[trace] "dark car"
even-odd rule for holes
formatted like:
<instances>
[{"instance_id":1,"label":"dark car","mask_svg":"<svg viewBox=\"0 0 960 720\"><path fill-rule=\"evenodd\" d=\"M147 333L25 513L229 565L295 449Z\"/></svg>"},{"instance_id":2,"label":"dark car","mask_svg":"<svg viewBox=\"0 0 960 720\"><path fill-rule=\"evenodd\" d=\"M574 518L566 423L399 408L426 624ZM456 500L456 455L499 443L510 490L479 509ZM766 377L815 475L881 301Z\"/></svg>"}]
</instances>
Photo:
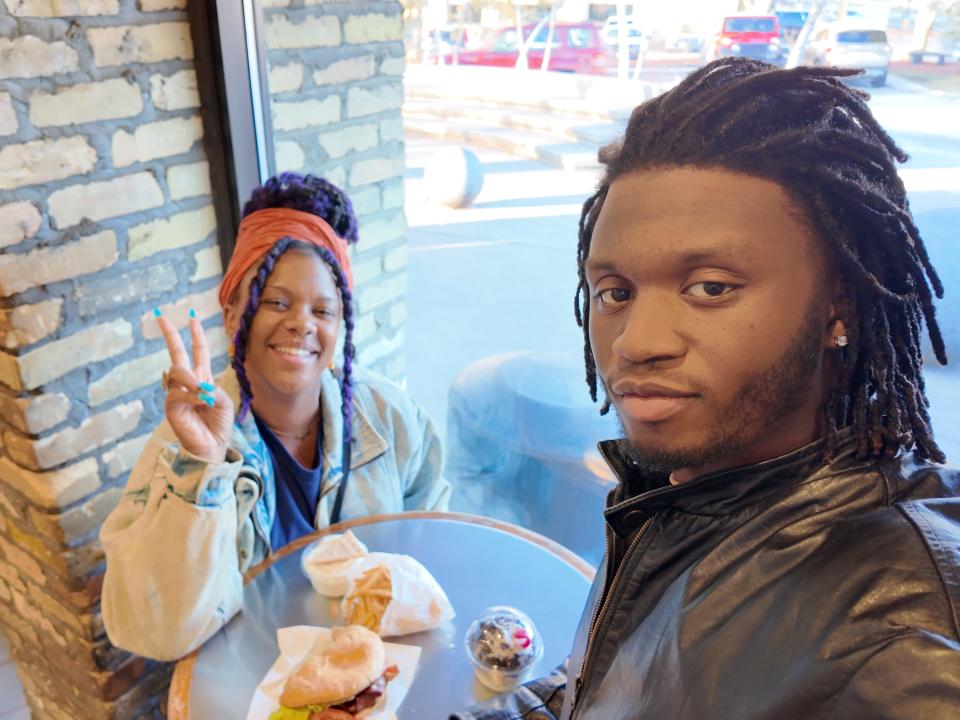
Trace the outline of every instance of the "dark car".
<instances>
[{"instance_id":1,"label":"dark car","mask_svg":"<svg viewBox=\"0 0 960 720\"><path fill-rule=\"evenodd\" d=\"M550 39L549 71L594 74L609 74L616 66L616 59L602 37L600 23L580 23L559 23L555 25L551 40L548 26L529 25L523 29L523 36L527 43L527 59L529 68L538 69L542 66ZM500 28L490 43L481 49L461 51L458 60L459 64L513 67L517 64L519 54L517 28Z\"/></svg>"}]
</instances>

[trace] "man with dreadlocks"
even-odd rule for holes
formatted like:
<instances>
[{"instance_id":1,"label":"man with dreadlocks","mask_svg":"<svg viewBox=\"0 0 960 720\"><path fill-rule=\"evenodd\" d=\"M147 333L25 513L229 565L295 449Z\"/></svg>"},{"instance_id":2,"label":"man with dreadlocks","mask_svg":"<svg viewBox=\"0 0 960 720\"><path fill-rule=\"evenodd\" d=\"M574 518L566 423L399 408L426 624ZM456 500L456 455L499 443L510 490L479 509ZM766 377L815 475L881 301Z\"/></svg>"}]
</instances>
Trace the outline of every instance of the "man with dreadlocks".
<instances>
[{"instance_id":1,"label":"man with dreadlocks","mask_svg":"<svg viewBox=\"0 0 960 720\"><path fill-rule=\"evenodd\" d=\"M441 478L441 449L430 420L402 390L384 379L354 367L352 275L347 243L357 242L357 225L350 201L343 192L322 178L286 173L267 181L246 204L236 244L218 293L227 331L233 340L231 368L216 380L212 375L208 348L200 322L190 312L191 359L170 319L155 311L173 364L164 377L166 419L150 439L130 477L124 495L100 532L108 563L101 596L104 622L113 644L148 657L170 661L194 650L241 609L243 572L269 554L304 534L346 518L416 509L446 510L450 486ZM334 362L341 325L344 329L341 366Z\"/></svg>"},{"instance_id":2,"label":"man with dreadlocks","mask_svg":"<svg viewBox=\"0 0 960 720\"><path fill-rule=\"evenodd\" d=\"M600 152L605 171L597 191L584 205L579 234L576 316L584 329L587 381L595 400L603 392L603 412L615 407L626 437L600 446L620 482L607 501L607 548L566 666L484 707L456 715L462 720L647 720L867 718L960 718L960 484L933 439L921 371L921 327L926 324L934 354L946 362L930 296L943 292L913 221L896 165L907 158L871 116L864 95L842 84L851 71L803 67L784 71L747 59L726 59L703 67L671 91L635 109L622 140Z\"/></svg>"}]
</instances>

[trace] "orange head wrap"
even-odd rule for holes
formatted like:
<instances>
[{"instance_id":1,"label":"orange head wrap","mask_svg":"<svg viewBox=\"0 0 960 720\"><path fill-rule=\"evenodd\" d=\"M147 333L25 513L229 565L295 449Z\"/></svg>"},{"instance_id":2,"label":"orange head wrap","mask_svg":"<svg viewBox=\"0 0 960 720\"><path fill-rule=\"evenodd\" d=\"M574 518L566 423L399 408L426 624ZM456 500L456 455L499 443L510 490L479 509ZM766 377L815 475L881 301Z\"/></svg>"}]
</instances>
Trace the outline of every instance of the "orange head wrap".
<instances>
[{"instance_id":1,"label":"orange head wrap","mask_svg":"<svg viewBox=\"0 0 960 720\"><path fill-rule=\"evenodd\" d=\"M235 246L219 290L220 307L226 307L246 272L263 257L281 238L288 237L329 249L337 261L349 288L354 287L347 242L338 236L331 226L321 218L311 213L287 208L269 208L254 212L243 219L240 225Z\"/></svg>"}]
</instances>

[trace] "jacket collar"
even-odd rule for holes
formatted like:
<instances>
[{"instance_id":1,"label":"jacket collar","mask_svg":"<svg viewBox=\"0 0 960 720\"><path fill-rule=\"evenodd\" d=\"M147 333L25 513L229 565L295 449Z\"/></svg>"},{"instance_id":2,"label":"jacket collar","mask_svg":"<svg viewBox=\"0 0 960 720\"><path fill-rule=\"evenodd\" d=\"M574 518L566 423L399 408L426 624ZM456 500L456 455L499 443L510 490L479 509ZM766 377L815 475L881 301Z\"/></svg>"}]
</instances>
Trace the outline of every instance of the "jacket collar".
<instances>
[{"instance_id":1,"label":"jacket collar","mask_svg":"<svg viewBox=\"0 0 960 720\"><path fill-rule=\"evenodd\" d=\"M342 417L342 396L338 372L329 370L324 372L321 378L320 407L323 425L324 476L342 473L343 428ZM363 407L354 398L353 407L353 434L351 460L351 468L360 467L376 459L389 449L389 443L374 427ZM228 366L218 379L218 383L231 398L236 408L240 405L239 383L233 368ZM261 439L251 413L237 426L246 441L250 444L250 438Z\"/></svg>"},{"instance_id":2,"label":"jacket collar","mask_svg":"<svg viewBox=\"0 0 960 720\"><path fill-rule=\"evenodd\" d=\"M729 515L749 505L758 503L794 485L870 466L871 461L860 461L855 458L856 442L850 430L841 431L835 460L827 466L822 459L826 441L819 440L788 454L756 464L731 468L698 477L679 485L670 485L667 475L645 474L632 463L626 451L625 439L600 443L599 449L620 481L618 487L611 493L605 515L608 523L617 535L626 536L659 509L670 507L689 513L714 516Z\"/></svg>"}]
</instances>

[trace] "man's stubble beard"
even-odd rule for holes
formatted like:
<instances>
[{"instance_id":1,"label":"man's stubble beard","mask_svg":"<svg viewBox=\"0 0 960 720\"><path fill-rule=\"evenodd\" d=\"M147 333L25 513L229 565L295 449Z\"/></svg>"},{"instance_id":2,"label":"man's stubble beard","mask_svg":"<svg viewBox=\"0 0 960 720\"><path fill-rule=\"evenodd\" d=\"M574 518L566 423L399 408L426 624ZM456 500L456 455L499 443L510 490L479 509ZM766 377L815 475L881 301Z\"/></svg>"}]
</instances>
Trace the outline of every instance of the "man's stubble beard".
<instances>
[{"instance_id":1,"label":"man's stubble beard","mask_svg":"<svg viewBox=\"0 0 960 720\"><path fill-rule=\"evenodd\" d=\"M759 371L741 387L740 398L734 398L726 409L720 412L712 427L702 442L690 447L672 448L654 445L636 446L627 437L621 417L617 416L623 436L627 438L628 452L632 463L646 472L668 474L682 468L700 468L734 454L763 437L764 433L793 411L809 393L817 391L812 382L819 364L822 350L820 345L821 321L817 303L813 301L802 326L784 353L769 366Z\"/></svg>"}]
</instances>

